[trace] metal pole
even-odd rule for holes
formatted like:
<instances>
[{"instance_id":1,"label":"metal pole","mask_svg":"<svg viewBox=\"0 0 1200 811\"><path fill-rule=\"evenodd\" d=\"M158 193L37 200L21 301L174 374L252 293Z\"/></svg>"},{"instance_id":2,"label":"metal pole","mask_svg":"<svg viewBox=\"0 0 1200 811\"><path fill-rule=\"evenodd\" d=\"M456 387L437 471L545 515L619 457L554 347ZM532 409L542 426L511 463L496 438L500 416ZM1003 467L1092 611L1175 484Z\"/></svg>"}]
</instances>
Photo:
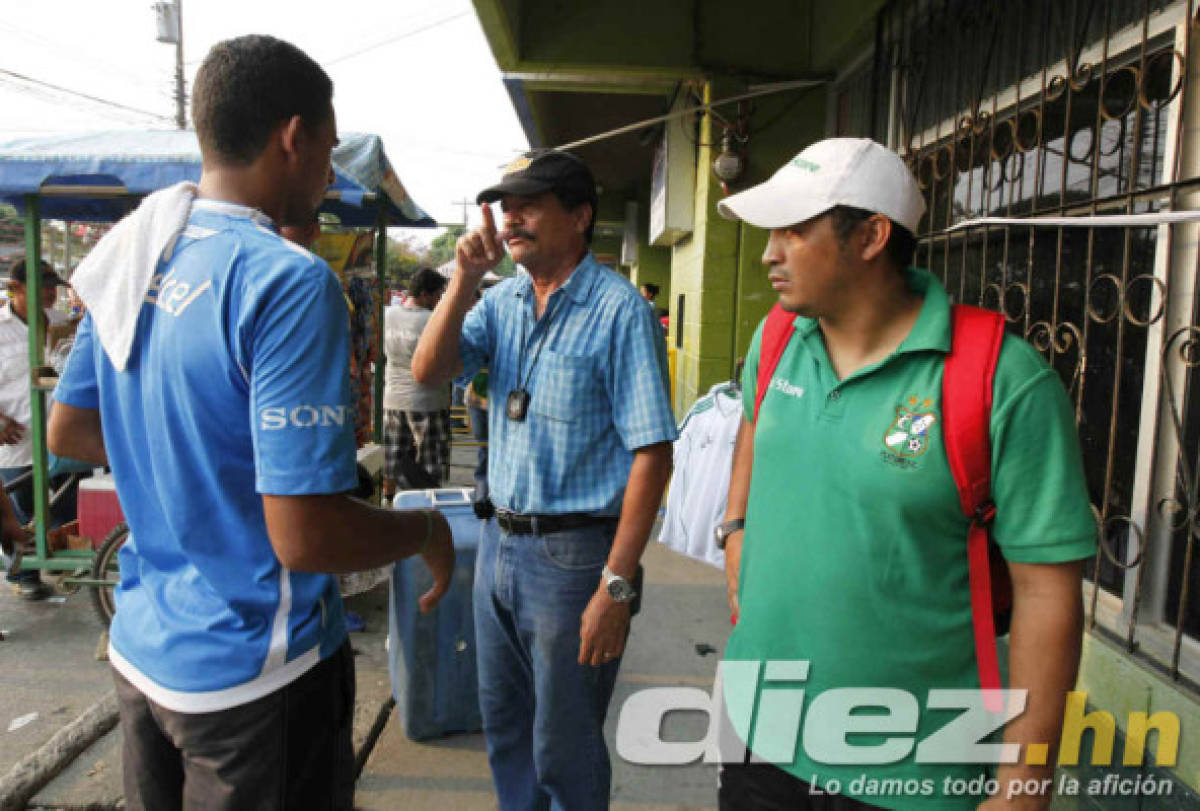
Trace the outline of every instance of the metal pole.
<instances>
[{"instance_id":1,"label":"metal pole","mask_svg":"<svg viewBox=\"0 0 1200 811\"><path fill-rule=\"evenodd\" d=\"M183 130L187 129L185 95L183 45L182 0L175 0L177 23L178 27L176 45L176 124L178 129Z\"/></svg>"},{"instance_id":2,"label":"metal pole","mask_svg":"<svg viewBox=\"0 0 1200 811\"><path fill-rule=\"evenodd\" d=\"M374 428L374 441L381 444L383 440L383 405L384 373L387 359L383 352L384 344L384 313L386 289L385 275L387 254L386 214L382 199L378 205L376 228L375 260L377 272L377 290L378 300L376 304L377 326L377 352L374 364L374 395L373 406Z\"/></svg>"},{"instance_id":3,"label":"metal pole","mask_svg":"<svg viewBox=\"0 0 1200 811\"><path fill-rule=\"evenodd\" d=\"M43 364L45 336L41 303L40 202L38 195L25 195L26 281L27 302L26 309L30 373L31 419L30 429L33 455L33 492L36 548L38 559L47 559L48 491L48 467L45 432L46 406L44 392L37 387L39 372Z\"/></svg>"}]
</instances>

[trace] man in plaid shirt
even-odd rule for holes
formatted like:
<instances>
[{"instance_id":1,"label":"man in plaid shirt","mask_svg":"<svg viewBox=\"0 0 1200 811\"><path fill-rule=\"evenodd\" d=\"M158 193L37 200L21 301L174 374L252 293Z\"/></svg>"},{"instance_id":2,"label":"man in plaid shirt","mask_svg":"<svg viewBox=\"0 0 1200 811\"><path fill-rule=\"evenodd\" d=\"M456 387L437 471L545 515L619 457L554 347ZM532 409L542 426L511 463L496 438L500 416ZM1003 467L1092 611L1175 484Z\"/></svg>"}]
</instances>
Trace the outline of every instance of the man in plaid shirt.
<instances>
[{"instance_id":1,"label":"man in plaid shirt","mask_svg":"<svg viewBox=\"0 0 1200 811\"><path fill-rule=\"evenodd\" d=\"M665 348L653 314L628 280L599 264L589 250L597 202L591 170L569 153L542 150L514 161L499 184L480 193L483 227L461 238L456 247L457 269L413 356L413 377L428 384L489 367L489 484L501 533L485 536L479 548L474 598L481 705L491 767L501 809L566 808L581 810L607 808L611 773L602 727L630 624L635 575L671 469L671 443L677 436L667 391ZM528 272L491 288L473 310L475 288L484 273L499 263L505 247ZM500 201L504 228L498 233L488 203Z\"/></svg>"}]
</instances>

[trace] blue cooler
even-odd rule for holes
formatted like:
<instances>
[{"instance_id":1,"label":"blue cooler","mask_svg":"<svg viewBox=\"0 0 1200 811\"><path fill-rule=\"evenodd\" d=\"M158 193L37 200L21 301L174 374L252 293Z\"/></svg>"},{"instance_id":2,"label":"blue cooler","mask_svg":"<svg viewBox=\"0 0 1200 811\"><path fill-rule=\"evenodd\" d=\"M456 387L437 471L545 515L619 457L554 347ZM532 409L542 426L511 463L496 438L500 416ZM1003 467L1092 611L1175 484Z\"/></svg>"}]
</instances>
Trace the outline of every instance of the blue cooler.
<instances>
[{"instance_id":1,"label":"blue cooler","mask_svg":"<svg viewBox=\"0 0 1200 811\"><path fill-rule=\"evenodd\" d=\"M486 526L494 531L494 522L482 522L473 514L471 489L442 489L399 492L394 498L394 509L434 508L443 514L451 526L457 561L449 590L430 614L420 614L417 599L432 586L432 577L421 559L415 556L398 562L393 566L390 589L389 636L389 666L392 688L407 736L416 741L453 733L476 732L483 728L479 708L472 601L473 577L480 531Z\"/></svg>"}]
</instances>

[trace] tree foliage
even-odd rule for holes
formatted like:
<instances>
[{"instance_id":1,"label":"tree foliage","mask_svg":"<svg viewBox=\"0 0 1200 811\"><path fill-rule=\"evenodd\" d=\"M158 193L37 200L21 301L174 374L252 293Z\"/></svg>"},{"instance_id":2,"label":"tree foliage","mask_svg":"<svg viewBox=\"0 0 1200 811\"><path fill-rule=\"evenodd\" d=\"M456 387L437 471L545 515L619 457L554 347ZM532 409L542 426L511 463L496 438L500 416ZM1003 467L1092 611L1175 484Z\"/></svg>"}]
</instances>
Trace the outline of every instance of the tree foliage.
<instances>
[{"instance_id":1,"label":"tree foliage","mask_svg":"<svg viewBox=\"0 0 1200 811\"><path fill-rule=\"evenodd\" d=\"M411 238L397 240L389 237L387 241L387 262L385 272L385 277L388 284L392 286L403 287L414 272L424 264L424 249Z\"/></svg>"},{"instance_id":2,"label":"tree foliage","mask_svg":"<svg viewBox=\"0 0 1200 811\"><path fill-rule=\"evenodd\" d=\"M464 229L460 226L452 226L433 240L426 255L426 259L429 265L436 268L454 259L455 253L455 245L459 237L463 235Z\"/></svg>"}]
</instances>

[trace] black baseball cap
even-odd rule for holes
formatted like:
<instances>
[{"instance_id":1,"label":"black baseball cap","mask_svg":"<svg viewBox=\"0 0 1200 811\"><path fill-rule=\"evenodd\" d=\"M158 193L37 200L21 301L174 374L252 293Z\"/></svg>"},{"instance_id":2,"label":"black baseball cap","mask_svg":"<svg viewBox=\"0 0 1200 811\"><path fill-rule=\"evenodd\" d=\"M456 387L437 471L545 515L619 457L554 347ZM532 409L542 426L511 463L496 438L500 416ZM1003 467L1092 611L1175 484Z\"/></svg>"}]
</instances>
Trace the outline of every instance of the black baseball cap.
<instances>
[{"instance_id":1,"label":"black baseball cap","mask_svg":"<svg viewBox=\"0 0 1200 811\"><path fill-rule=\"evenodd\" d=\"M24 254L14 258L10 265L10 279L24 285L27 281L26 262ZM65 283L54 271L50 263L45 260L41 260L42 278L43 285L64 285Z\"/></svg>"},{"instance_id":2,"label":"black baseball cap","mask_svg":"<svg viewBox=\"0 0 1200 811\"><path fill-rule=\"evenodd\" d=\"M539 194L548 191L562 191L569 195L595 204L597 197L596 186L592 173L585 163L577 157L567 152L556 150L538 150L525 154L505 167L502 180L497 184L480 192L475 201L479 204L495 202L508 194L525 196Z\"/></svg>"}]
</instances>

